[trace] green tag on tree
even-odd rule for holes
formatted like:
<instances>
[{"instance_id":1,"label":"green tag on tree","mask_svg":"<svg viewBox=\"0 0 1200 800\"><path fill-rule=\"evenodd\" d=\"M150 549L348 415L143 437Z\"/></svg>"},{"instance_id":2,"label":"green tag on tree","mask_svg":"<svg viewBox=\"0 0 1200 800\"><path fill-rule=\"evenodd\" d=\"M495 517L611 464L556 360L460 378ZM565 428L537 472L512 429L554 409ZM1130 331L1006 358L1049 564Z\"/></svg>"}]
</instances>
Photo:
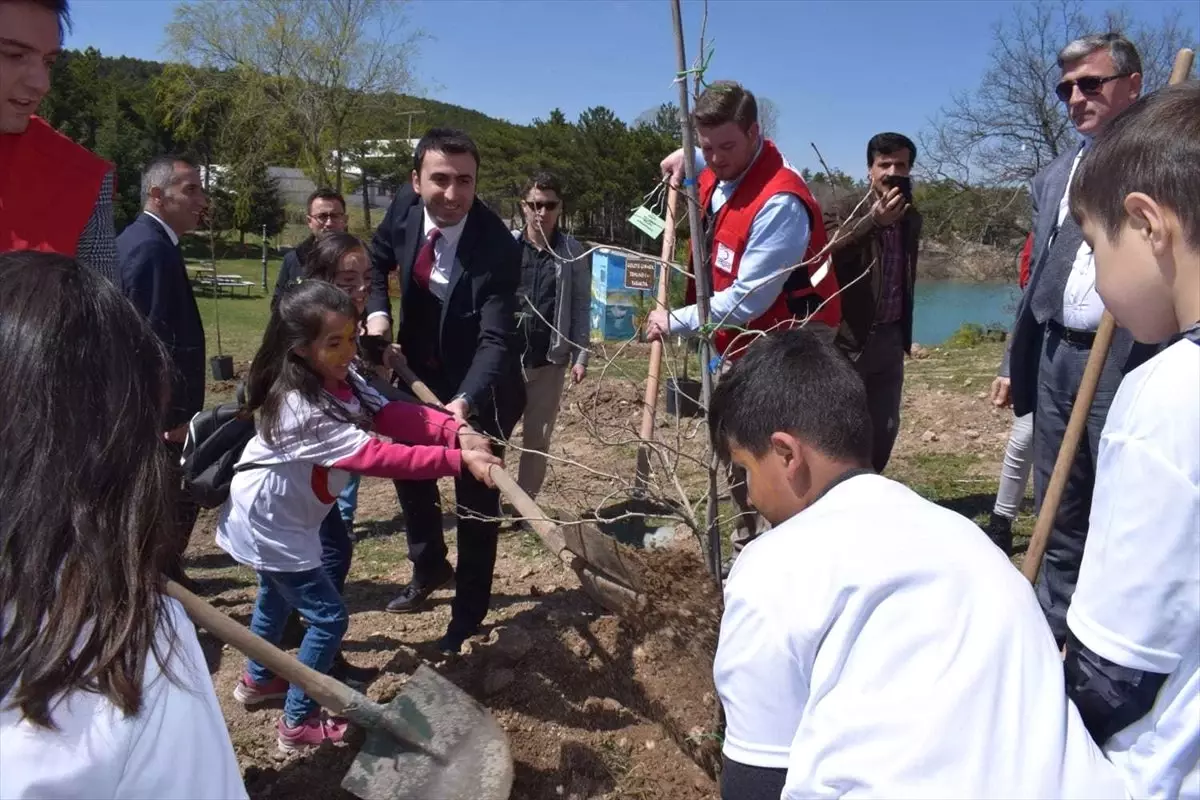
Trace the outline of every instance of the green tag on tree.
<instances>
[{"instance_id":1,"label":"green tag on tree","mask_svg":"<svg viewBox=\"0 0 1200 800\"><path fill-rule=\"evenodd\" d=\"M644 206L639 206L629 218L629 222L653 239L657 239L665 231L666 221L651 211Z\"/></svg>"}]
</instances>

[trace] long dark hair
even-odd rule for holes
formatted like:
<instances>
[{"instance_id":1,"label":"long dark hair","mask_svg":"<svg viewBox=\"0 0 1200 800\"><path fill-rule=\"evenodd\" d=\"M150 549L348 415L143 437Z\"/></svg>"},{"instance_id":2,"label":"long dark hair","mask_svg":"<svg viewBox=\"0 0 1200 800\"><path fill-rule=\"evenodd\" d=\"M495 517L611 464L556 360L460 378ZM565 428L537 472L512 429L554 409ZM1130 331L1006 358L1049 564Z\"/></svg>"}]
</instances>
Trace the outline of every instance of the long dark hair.
<instances>
[{"instance_id":1,"label":"long dark hair","mask_svg":"<svg viewBox=\"0 0 1200 800\"><path fill-rule=\"evenodd\" d=\"M364 243L356 236L343 232L332 232L316 238L303 265L304 277L333 283L341 261L345 255L359 249L366 251Z\"/></svg>"},{"instance_id":2,"label":"long dark hair","mask_svg":"<svg viewBox=\"0 0 1200 800\"><path fill-rule=\"evenodd\" d=\"M357 318L354 304L349 296L331 284L320 280L306 280L285 290L268 323L261 345L252 362L246 383L247 412L258 414L257 429L269 444L277 443L281 430L281 418L287 395L296 391L305 400L336 419L366 428L371 424L369 415L376 410L361 394L353 381L349 382L365 413L357 415L350 413L324 389L322 379L294 349L312 344L320 336L326 312L341 314L351 321Z\"/></svg>"},{"instance_id":3,"label":"long dark hair","mask_svg":"<svg viewBox=\"0 0 1200 800\"><path fill-rule=\"evenodd\" d=\"M149 325L107 280L66 256L18 251L0 257L0 510L0 697L11 695L11 705L35 725L53 729L52 708L60 696L73 691L99 692L127 715L138 714L142 705L142 684L149 652L165 669L175 635L161 595L161 574L181 545L171 511L172 482L167 450L161 438L170 391L167 356Z\"/></svg>"}]
</instances>

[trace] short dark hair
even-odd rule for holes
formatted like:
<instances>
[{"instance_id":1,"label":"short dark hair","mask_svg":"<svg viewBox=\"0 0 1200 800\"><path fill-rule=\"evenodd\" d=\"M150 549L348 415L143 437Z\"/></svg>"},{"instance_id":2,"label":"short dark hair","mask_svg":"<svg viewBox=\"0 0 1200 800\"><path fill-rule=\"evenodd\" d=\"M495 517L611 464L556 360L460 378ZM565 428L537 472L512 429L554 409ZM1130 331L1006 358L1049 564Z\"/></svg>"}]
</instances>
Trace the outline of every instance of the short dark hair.
<instances>
[{"instance_id":1,"label":"short dark hair","mask_svg":"<svg viewBox=\"0 0 1200 800\"><path fill-rule=\"evenodd\" d=\"M69 0L24 0L57 15L61 42L66 32L70 32L72 28L72 22L70 14L70 5Z\"/></svg>"},{"instance_id":2,"label":"short dark hair","mask_svg":"<svg viewBox=\"0 0 1200 800\"><path fill-rule=\"evenodd\" d=\"M522 199L535 189L548 192L552 191L561 199L563 195L562 184L559 178L549 171L541 171L536 173L527 181L522 190L521 195Z\"/></svg>"},{"instance_id":3,"label":"short dark hair","mask_svg":"<svg viewBox=\"0 0 1200 800\"><path fill-rule=\"evenodd\" d=\"M0 427L0 607L7 614L0 630L0 696L35 727L54 729L53 710L65 694L91 692L102 695L126 716L141 712L152 658L162 668L177 643L161 579L187 543L174 521L171 457L162 437L171 384L168 354L150 325L106 278L62 255L24 251L0 254L0 400L6 416ZM63 391L67 378L79 384Z\"/></svg>"},{"instance_id":4,"label":"short dark hair","mask_svg":"<svg viewBox=\"0 0 1200 800\"><path fill-rule=\"evenodd\" d=\"M869 466L872 452L872 429L864 386L853 365L832 343L804 328L774 332L754 341L726 375L721 377L712 396L709 412L710 437L721 459L728 462L732 443L760 457L769 449L771 435L777 432L789 432L831 457Z\"/></svg>"},{"instance_id":5,"label":"short dark hair","mask_svg":"<svg viewBox=\"0 0 1200 800\"><path fill-rule=\"evenodd\" d=\"M875 135L869 140L867 148L867 163L868 167L873 165L875 158L878 154L890 155L907 148L910 154L909 167L916 163L917 151L916 146L910 138L902 134L893 132L884 132Z\"/></svg>"},{"instance_id":6,"label":"short dark hair","mask_svg":"<svg viewBox=\"0 0 1200 800\"><path fill-rule=\"evenodd\" d=\"M758 122L758 111L757 102L753 93L734 81L720 80L709 85L699 97L692 115L694 123L699 127L715 127L730 122L736 122L742 131L748 131L751 126Z\"/></svg>"},{"instance_id":7,"label":"short dark hair","mask_svg":"<svg viewBox=\"0 0 1200 800\"><path fill-rule=\"evenodd\" d=\"M1117 237L1127 217L1123 202L1130 193L1141 192L1170 209L1179 217L1187 241L1194 249L1200 249L1200 82L1189 81L1161 89L1136 101L1111 121L1097 137L1079 164L1070 191L1071 209L1076 216L1094 220L1111 240Z\"/></svg>"},{"instance_id":8,"label":"short dark hair","mask_svg":"<svg viewBox=\"0 0 1200 800\"><path fill-rule=\"evenodd\" d=\"M480 158L477 146L473 139L464 131L459 129L442 127L436 127L428 130L419 141L414 153L414 170L419 174L423 164L423 160L427 152L434 151L449 154L460 154L469 153L474 159L477 169L480 164Z\"/></svg>"},{"instance_id":9,"label":"short dark hair","mask_svg":"<svg viewBox=\"0 0 1200 800\"><path fill-rule=\"evenodd\" d=\"M344 196L340 193L329 187L321 187L312 192L308 197L305 205L306 213L311 212L311 208L314 201L318 199L334 200L340 203L344 214L347 207Z\"/></svg>"}]
</instances>

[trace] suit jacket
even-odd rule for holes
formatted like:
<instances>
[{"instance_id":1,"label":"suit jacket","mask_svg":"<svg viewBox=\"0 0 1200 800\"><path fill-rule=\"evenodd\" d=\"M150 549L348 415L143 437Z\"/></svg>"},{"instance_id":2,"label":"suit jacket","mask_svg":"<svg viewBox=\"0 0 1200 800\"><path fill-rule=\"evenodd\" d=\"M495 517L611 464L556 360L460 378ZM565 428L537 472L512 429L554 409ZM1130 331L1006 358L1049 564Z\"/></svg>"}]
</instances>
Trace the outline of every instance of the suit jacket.
<instances>
[{"instance_id":1,"label":"suit jacket","mask_svg":"<svg viewBox=\"0 0 1200 800\"><path fill-rule=\"evenodd\" d=\"M124 294L147 319L169 353L173 368L171 402L165 426L168 431L186 423L203 408L205 389L205 338L203 326L180 248L171 241L167 231L153 218L143 212L117 237L116 242L121 272L121 285Z\"/></svg>"},{"instance_id":2,"label":"suit jacket","mask_svg":"<svg viewBox=\"0 0 1200 800\"><path fill-rule=\"evenodd\" d=\"M1047 261L1051 242L1057 229L1060 203L1067 190L1072 165L1080 148L1071 148L1060 155L1033 178L1030 189L1033 219L1030 279L1022 295L1016 314L1016 318L1001 367L1000 374L1012 378L1011 393L1014 413L1019 416L1032 412L1036 405L1039 366L1045 333L1045 325L1037 323L1029 302L1041 281L1049 279L1046 273L1071 269L1071 264L1061 264L1051 269ZM1136 344L1129 330L1117 327L1104 369L1119 369L1123 375L1153 355L1154 347Z\"/></svg>"},{"instance_id":3,"label":"suit jacket","mask_svg":"<svg viewBox=\"0 0 1200 800\"><path fill-rule=\"evenodd\" d=\"M297 280L304 277L304 265L308 255L315 241L315 237L311 235L285 254L277 278L271 302L272 311L276 308L283 291Z\"/></svg>"},{"instance_id":4,"label":"suit jacket","mask_svg":"<svg viewBox=\"0 0 1200 800\"><path fill-rule=\"evenodd\" d=\"M477 198L469 212L452 267L437 331L417 330L408 321L411 315L405 312L419 291L412 282L412 267L423 238L424 204L410 185L397 193L371 242L372 286L367 309L368 316L382 311L394 319L387 288L389 273L400 270L401 313L396 340L403 349L406 343L436 335L436 352L440 365L435 374L423 374L421 364L410 365L446 403L460 394L467 397L473 414L489 433L508 436L523 410L525 397L515 346L516 318L516 293L520 280L521 249L499 217Z\"/></svg>"},{"instance_id":5,"label":"suit jacket","mask_svg":"<svg viewBox=\"0 0 1200 800\"><path fill-rule=\"evenodd\" d=\"M826 230L830 240L845 235L846 243L832 254L833 265L841 291L842 322L837 333L836 343L850 358L857 358L874 330L883 289L882 248L879 231L875 226L868 211L864 216L860 207L860 220L853 230L843 230L845 221L860 199L860 195L817 186ZM905 270L903 278L903 303L901 320L905 353L911 351L916 273L923 217L913 206L901 222L905 253ZM856 281L868 269L871 274Z\"/></svg>"}]
</instances>

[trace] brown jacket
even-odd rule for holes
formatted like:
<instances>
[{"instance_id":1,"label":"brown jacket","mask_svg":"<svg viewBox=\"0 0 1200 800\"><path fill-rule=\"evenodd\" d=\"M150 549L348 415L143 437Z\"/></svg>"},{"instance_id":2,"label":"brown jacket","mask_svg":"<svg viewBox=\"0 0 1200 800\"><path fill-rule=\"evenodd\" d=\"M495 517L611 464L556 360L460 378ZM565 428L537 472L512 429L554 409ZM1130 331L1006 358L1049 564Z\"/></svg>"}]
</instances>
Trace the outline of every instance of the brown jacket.
<instances>
[{"instance_id":1,"label":"brown jacket","mask_svg":"<svg viewBox=\"0 0 1200 800\"><path fill-rule=\"evenodd\" d=\"M834 269L841 287L842 321L836 340L839 347L854 360L861 353L874 329L883 289L880 231L875 225L870 213L873 198L864 201L855 215L853 226L846 225L851 213L862 196L856 193L820 186L821 191L818 196L830 242ZM910 352L912 341L914 291L919 242L923 220L919 212L911 207L902 221L906 254L903 294L902 326L905 351Z\"/></svg>"}]
</instances>

